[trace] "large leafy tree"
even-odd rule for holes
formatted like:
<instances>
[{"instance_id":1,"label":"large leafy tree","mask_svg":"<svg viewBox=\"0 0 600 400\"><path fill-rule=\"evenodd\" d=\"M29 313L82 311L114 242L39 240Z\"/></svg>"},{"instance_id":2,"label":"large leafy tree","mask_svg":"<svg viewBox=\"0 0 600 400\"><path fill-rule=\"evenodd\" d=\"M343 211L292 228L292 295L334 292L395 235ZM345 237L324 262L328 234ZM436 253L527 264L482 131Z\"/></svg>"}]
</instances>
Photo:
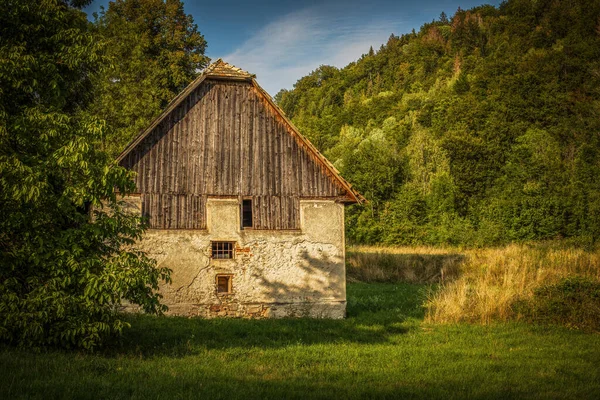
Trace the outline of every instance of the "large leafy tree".
<instances>
[{"instance_id":1,"label":"large leafy tree","mask_svg":"<svg viewBox=\"0 0 600 400\"><path fill-rule=\"evenodd\" d=\"M143 231L140 219L123 213L118 203L116 192L125 193L133 187L129 172L112 164L107 156L94 146L104 132L104 123L89 112L93 76L101 71L101 45L91 34L85 14L77 9L89 2L73 0L0 0L0 119L0 276L0 341L32 346L54 345L93 348L105 338L122 330L124 324L118 317L117 310L123 299L139 305L148 312L160 312L163 308L155 291L161 279L168 279L168 270L156 268L154 262L131 246Z\"/></svg>"},{"instance_id":2,"label":"large leafy tree","mask_svg":"<svg viewBox=\"0 0 600 400\"><path fill-rule=\"evenodd\" d=\"M109 3L108 9L102 11L94 23L96 31L107 43L106 54L111 62L111 67L106 69L96 82L97 89L94 107L97 114L108 122L107 136L103 142L109 152L114 155L118 154L135 135L148 126L152 118L156 117L172 98L188 84L197 75L197 71L207 65L208 59L204 54L206 43L191 15L185 14L182 0L117 0Z\"/></svg>"}]
</instances>

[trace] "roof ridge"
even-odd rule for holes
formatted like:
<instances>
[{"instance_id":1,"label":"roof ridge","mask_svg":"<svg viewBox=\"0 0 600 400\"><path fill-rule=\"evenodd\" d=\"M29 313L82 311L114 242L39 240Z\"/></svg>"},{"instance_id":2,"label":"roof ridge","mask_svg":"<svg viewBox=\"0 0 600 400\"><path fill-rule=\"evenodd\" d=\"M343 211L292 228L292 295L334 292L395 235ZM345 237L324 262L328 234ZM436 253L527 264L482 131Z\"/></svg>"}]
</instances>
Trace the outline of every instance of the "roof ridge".
<instances>
[{"instance_id":1,"label":"roof ridge","mask_svg":"<svg viewBox=\"0 0 600 400\"><path fill-rule=\"evenodd\" d=\"M213 63L207 67L203 73L207 75L212 76L228 78L239 78L250 79L255 77L255 75L236 66L228 63L221 58L219 58Z\"/></svg>"},{"instance_id":2,"label":"roof ridge","mask_svg":"<svg viewBox=\"0 0 600 400\"><path fill-rule=\"evenodd\" d=\"M202 72L202 74L206 74L213 70L217 64L217 63L221 62L225 62L221 59L223 58L218 58L216 61L208 65Z\"/></svg>"}]
</instances>

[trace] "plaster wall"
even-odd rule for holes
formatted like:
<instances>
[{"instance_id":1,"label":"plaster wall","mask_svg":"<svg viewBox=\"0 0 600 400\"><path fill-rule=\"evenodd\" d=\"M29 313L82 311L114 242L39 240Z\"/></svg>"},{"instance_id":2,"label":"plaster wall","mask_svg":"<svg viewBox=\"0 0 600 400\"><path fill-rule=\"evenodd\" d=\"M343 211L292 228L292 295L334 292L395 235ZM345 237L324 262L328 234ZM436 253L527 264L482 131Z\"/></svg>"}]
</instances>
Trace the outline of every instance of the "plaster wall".
<instances>
[{"instance_id":1,"label":"plaster wall","mask_svg":"<svg viewBox=\"0 0 600 400\"><path fill-rule=\"evenodd\" d=\"M344 245L344 205L333 201L305 200L300 201L300 230L263 230L241 229L239 202L237 198L212 198L207 201L207 230L149 230L138 245L161 265L172 269L172 283L161 286L164 303L168 305L170 314L190 316L275 317L302 316L333 318L344 318L346 309L345 262ZM215 259L211 257L211 241L235 241L235 253L233 259ZM219 273L232 275L232 290L230 294L217 293L216 277Z\"/></svg>"}]
</instances>

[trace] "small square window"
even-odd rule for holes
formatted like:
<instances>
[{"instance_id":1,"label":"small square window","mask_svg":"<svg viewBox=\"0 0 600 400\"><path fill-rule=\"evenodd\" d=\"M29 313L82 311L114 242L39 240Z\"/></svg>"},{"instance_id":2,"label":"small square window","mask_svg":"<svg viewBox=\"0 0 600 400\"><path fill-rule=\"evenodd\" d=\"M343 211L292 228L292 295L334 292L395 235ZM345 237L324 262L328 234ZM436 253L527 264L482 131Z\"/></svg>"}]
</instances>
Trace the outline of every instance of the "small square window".
<instances>
[{"instance_id":1,"label":"small square window","mask_svg":"<svg viewBox=\"0 0 600 400\"><path fill-rule=\"evenodd\" d=\"M217 293L223 294L227 294L232 292L232 276L230 275L217 275L216 279L217 289Z\"/></svg>"},{"instance_id":2,"label":"small square window","mask_svg":"<svg viewBox=\"0 0 600 400\"><path fill-rule=\"evenodd\" d=\"M242 228L253 228L252 200L250 199L244 199L242 202Z\"/></svg>"},{"instance_id":3,"label":"small square window","mask_svg":"<svg viewBox=\"0 0 600 400\"><path fill-rule=\"evenodd\" d=\"M234 242L227 242L215 241L211 242L212 258L215 259L232 259L234 254Z\"/></svg>"}]
</instances>

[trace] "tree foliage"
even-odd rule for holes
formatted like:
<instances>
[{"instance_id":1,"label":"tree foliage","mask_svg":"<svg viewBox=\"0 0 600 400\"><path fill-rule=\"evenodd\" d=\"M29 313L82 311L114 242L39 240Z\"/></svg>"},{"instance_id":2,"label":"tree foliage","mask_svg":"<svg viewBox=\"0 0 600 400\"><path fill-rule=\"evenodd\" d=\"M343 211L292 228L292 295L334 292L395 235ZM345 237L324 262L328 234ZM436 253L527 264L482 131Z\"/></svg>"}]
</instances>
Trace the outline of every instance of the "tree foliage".
<instances>
[{"instance_id":1,"label":"tree foliage","mask_svg":"<svg viewBox=\"0 0 600 400\"><path fill-rule=\"evenodd\" d=\"M353 241L401 244L496 244L510 241L569 238L587 243L600 239L600 179L600 108L600 1L507 0L497 8L488 5L458 11L450 18L444 14L415 32L398 37L394 35L376 52L370 50L358 60L341 69L323 65L297 82L293 90L279 92L276 100L296 125L338 166L341 171L370 201L366 206L355 206L348 212L348 238ZM385 133L377 142L367 138Z\"/></svg>"},{"instance_id":2,"label":"tree foliage","mask_svg":"<svg viewBox=\"0 0 600 400\"><path fill-rule=\"evenodd\" d=\"M87 1L35 0L0 0L0 106L0 224L0 341L31 346L53 345L91 349L108 336L120 332L124 325L116 313L123 299L139 305L149 313L164 310L155 291L161 279L168 279L169 270L156 268L154 262L131 246L143 231L141 220L124 213L119 205L116 192L126 193L132 189L131 173L112 164L107 155L94 146L104 134L104 123L89 111L94 76L102 71L102 44L91 34L85 14L75 8L85 5ZM94 216L89 211L91 206L95 207Z\"/></svg>"},{"instance_id":3,"label":"tree foliage","mask_svg":"<svg viewBox=\"0 0 600 400\"><path fill-rule=\"evenodd\" d=\"M96 35L107 43L105 53L110 65L96 79L96 92L93 111L107 122L108 129L103 141L105 148L113 155L117 155L133 137L148 126L153 118L157 116L174 97L197 75L197 71L207 65L208 59L204 54L206 43L191 15L185 14L182 0L117 0L109 3L108 8L97 15L94 25Z\"/></svg>"}]
</instances>

